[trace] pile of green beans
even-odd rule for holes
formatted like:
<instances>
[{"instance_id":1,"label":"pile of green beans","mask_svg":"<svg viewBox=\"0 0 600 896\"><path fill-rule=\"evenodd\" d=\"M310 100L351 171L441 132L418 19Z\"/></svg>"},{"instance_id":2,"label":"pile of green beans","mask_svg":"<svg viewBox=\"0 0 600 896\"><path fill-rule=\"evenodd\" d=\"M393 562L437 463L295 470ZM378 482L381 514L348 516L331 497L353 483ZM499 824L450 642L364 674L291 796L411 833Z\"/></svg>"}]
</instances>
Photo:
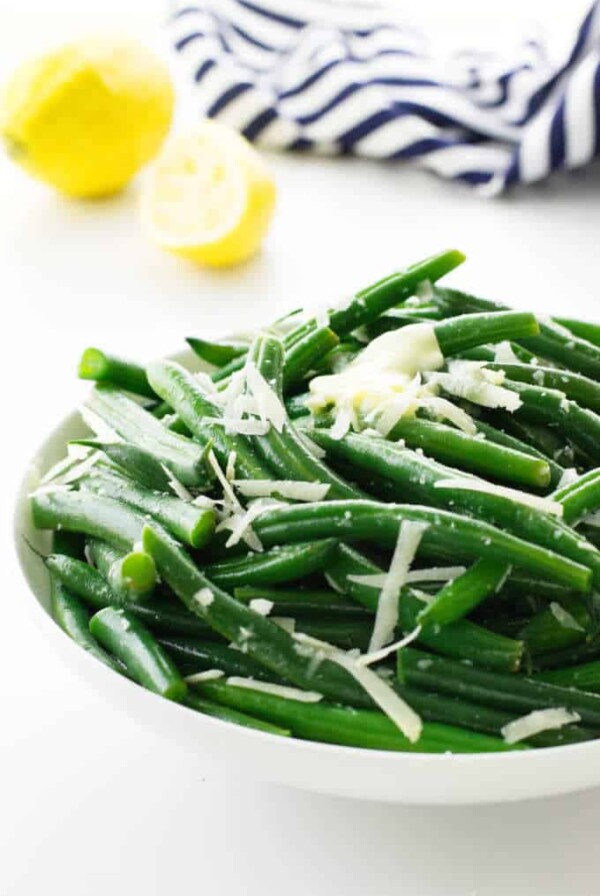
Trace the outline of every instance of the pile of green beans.
<instances>
[{"instance_id":1,"label":"pile of green beans","mask_svg":"<svg viewBox=\"0 0 600 896\"><path fill-rule=\"evenodd\" d=\"M570 318L538 321L536 315L438 285L465 257L450 249L382 279L321 316L289 315L248 342L189 337L190 348L210 369L208 378L168 359L144 365L89 347L82 355L78 375L96 383L84 406L90 435L76 443L87 456L55 470L30 497L34 524L54 532L52 552L46 557L53 617L67 635L112 672L192 711L273 735L392 751L476 753L567 746L600 737L600 326ZM335 400L311 410L311 382L360 362L363 347L414 325L427 329L446 365L458 358L516 396L503 410L472 389L465 401L436 370L421 369L421 388L439 403L416 400L385 430L357 401L344 432ZM507 733L521 717L554 718L512 739ZM405 712L420 723L417 733L402 721Z\"/></svg>"}]
</instances>

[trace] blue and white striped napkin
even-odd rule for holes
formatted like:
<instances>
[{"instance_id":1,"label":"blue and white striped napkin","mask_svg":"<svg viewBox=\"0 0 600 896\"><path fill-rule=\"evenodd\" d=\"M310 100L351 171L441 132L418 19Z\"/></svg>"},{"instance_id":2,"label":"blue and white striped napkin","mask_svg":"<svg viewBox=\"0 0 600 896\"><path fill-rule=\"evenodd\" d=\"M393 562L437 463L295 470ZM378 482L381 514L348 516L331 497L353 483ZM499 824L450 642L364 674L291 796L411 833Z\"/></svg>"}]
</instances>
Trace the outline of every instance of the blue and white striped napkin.
<instances>
[{"instance_id":1,"label":"blue and white striped napkin","mask_svg":"<svg viewBox=\"0 0 600 896\"><path fill-rule=\"evenodd\" d=\"M446 178L463 181L488 194L499 193L512 184L540 182L554 170L579 168L600 153L600 0L595 1L563 61L551 63L541 43L529 39L509 58L469 49L444 55L434 51L426 35L391 20L383 7L351 3L342 6L321 0L199 0L195 4L176 2L169 24L171 40L188 82L193 88L197 111L236 127L251 140L273 147L411 161Z\"/></svg>"}]
</instances>

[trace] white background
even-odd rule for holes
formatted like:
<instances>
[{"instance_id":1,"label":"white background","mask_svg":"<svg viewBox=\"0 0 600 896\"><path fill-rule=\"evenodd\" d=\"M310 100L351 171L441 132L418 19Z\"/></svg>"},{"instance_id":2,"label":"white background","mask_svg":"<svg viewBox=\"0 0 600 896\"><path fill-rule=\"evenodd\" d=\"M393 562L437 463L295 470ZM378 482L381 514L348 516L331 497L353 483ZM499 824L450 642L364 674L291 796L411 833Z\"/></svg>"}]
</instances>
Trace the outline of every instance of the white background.
<instances>
[{"instance_id":1,"label":"white background","mask_svg":"<svg viewBox=\"0 0 600 896\"><path fill-rule=\"evenodd\" d=\"M73 375L79 351L91 343L143 359L178 348L185 334L205 335L256 324L305 301L346 293L391 270L450 244L462 248L471 258L454 282L523 307L598 317L598 241L600 218L600 168L498 201L487 202L411 169L348 161L272 157L281 197L267 248L260 258L238 271L211 275L161 253L146 241L138 225L135 186L115 200L91 204L66 202L28 179L3 159L0 163L0 276L2 303L0 366L3 409L0 448L3 489L0 636L0 896L128 894L209 893L213 896L266 893L430 896L596 896L600 877L600 791L546 801L501 807L431 809L360 804L288 791L223 775L140 728L73 677L49 651L28 613L32 607L14 557L9 526L13 493L28 455L52 425L79 400L84 391ZM18 0L0 3L0 78L30 51L71 36L99 29L125 31L156 43L163 5L155 0ZM538 14L555 37L575 26L586 2L421 2L418 16L431 22L487 25L490 42L507 22L516 33Z\"/></svg>"}]
</instances>

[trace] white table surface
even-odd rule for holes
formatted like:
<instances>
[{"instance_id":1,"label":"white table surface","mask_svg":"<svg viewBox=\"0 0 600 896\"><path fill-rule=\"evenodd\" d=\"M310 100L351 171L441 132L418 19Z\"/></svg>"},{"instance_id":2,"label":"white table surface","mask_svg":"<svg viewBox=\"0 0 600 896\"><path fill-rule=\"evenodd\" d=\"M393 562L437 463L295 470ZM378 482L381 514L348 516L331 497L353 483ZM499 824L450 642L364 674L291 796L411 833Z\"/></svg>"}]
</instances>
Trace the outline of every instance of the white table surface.
<instances>
[{"instance_id":1,"label":"white table surface","mask_svg":"<svg viewBox=\"0 0 600 896\"><path fill-rule=\"evenodd\" d=\"M146 241L136 222L136 187L115 200L89 204L68 203L27 179L5 161L0 162L0 272L3 320L0 359L4 424L0 447L4 508L0 521L3 568L0 625L0 895L37 896L44 891L69 896L136 893L206 892L214 896L284 892L289 896L405 893L409 896L593 896L598 892L600 791L510 806L447 809L380 806L309 795L228 777L141 729L74 678L49 651L28 613L29 604L10 540L11 498L28 454L50 428L86 391L73 375L80 348L93 343L143 359L178 348L185 334L207 335L256 324L308 300L349 292L386 272L450 244L462 248L471 258L453 282L526 308L598 317L598 237L600 221L600 167L502 201L488 202L409 169L345 161L274 157L271 161L280 186L280 204L267 247L260 258L238 271L210 275L160 252ZM151 37L160 4L91 0L79 5L59 0L51 11L39 2L0 4L0 76L32 45L112 23Z\"/></svg>"}]
</instances>

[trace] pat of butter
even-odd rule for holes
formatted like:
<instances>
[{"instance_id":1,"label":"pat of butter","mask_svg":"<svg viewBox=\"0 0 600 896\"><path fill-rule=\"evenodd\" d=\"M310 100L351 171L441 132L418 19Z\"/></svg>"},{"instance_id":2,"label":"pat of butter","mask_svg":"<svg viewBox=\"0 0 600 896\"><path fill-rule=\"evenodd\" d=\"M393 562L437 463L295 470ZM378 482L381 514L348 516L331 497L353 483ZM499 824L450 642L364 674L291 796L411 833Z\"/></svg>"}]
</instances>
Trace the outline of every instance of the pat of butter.
<instances>
[{"instance_id":1,"label":"pat of butter","mask_svg":"<svg viewBox=\"0 0 600 896\"><path fill-rule=\"evenodd\" d=\"M311 397L307 403L314 411L332 404L340 407L353 408L368 415L403 393L413 391L415 378L420 372L440 370L444 363L444 357L440 349L433 324L425 323L416 323L393 331L387 332L376 338L340 373L316 377L310 382ZM415 393L415 404L418 397Z\"/></svg>"}]
</instances>

